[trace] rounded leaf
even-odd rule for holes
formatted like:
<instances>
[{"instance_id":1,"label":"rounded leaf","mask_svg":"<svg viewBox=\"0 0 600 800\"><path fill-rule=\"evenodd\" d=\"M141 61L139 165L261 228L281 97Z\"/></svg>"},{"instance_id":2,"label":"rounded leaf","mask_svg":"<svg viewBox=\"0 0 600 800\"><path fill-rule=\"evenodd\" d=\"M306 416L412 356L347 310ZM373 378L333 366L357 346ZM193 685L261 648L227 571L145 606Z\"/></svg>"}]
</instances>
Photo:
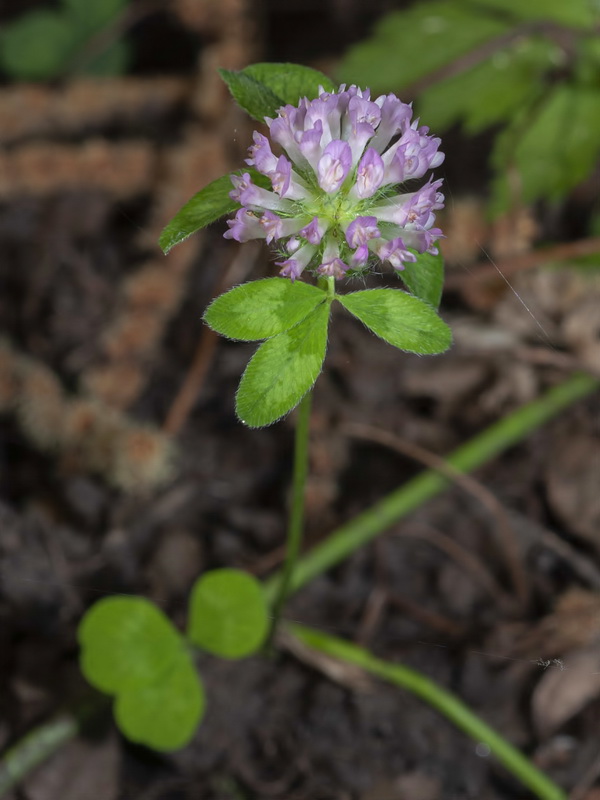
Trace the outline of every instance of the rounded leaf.
<instances>
[{"instance_id":1,"label":"rounded leaf","mask_svg":"<svg viewBox=\"0 0 600 800\"><path fill-rule=\"evenodd\" d=\"M451 331L430 305L415 297L399 290L381 288L356 292L335 296L347 309L377 335L389 343L402 350L419 354L435 354L443 352L449 348L452 340Z\"/></svg>"},{"instance_id":2,"label":"rounded leaf","mask_svg":"<svg viewBox=\"0 0 600 800\"><path fill-rule=\"evenodd\" d=\"M310 312L319 304L325 301L327 295L322 289L300 281L292 282L287 279L279 277L253 281L236 287L216 298L209 306L204 315L204 321L217 332L231 339L248 341L266 339L288 330L307 317Z\"/></svg>"},{"instance_id":3,"label":"rounded leaf","mask_svg":"<svg viewBox=\"0 0 600 800\"><path fill-rule=\"evenodd\" d=\"M437 309L440 303L443 289L444 275L444 261L441 252L437 255L426 253L420 254L412 250L417 258L416 262L406 262L404 268L398 275L413 295Z\"/></svg>"},{"instance_id":4,"label":"rounded leaf","mask_svg":"<svg viewBox=\"0 0 600 800\"><path fill-rule=\"evenodd\" d=\"M290 63L283 63L264 62L252 64L244 68L242 72L258 81L267 87L285 103L296 106L303 97L310 99L316 98L319 93L319 86L323 87L327 92L337 92L337 86L323 73L307 66Z\"/></svg>"},{"instance_id":5,"label":"rounded leaf","mask_svg":"<svg viewBox=\"0 0 600 800\"><path fill-rule=\"evenodd\" d=\"M267 606L262 587L259 581L249 574L238 570L225 568L208 572L195 583L190 599L188 637L192 643L213 654L228 659L243 658L257 651L264 642L268 629L268 619Z\"/></svg>"},{"instance_id":6,"label":"rounded leaf","mask_svg":"<svg viewBox=\"0 0 600 800\"><path fill-rule=\"evenodd\" d=\"M85 677L93 686L106 693L116 693L154 682L169 669L171 664L184 647L183 639L164 614L152 603L144 598L116 596L102 599L93 605L84 616L78 630L78 637L82 650L80 657L80 666Z\"/></svg>"},{"instance_id":7,"label":"rounded leaf","mask_svg":"<svg viewBox=\"0 0 600 800\"><path fill-rule=\"evenodd\" d=\"M203 686L188 654L182 650L175 657L168 668L154 682L142 684L119 695L115 704L115 718L120 729L131 741L162 751L172 751L185 746L191 739L203 715L205 707L205 696Z\"/></svg>"},{"instance_id":8,"label":"rounded leaf","mask_svg":"<svg viewBox=\"0 0 600 800\"><path fill-rule=\"evenodd\" d=\"M266 116L276 116L278 108L284 105L282 98L277 96L271 89L244 72L219 69L219 74L226 84L236 103L254 119L263 123Z\"/></svg>"},{"instance_id":9,"label":"rounded leaf","mask_svg":"<svg viewBox=\"0 0 600 800\"><path fill-rule=\"evenodd\" d=\"M231 175L227 174L213 181L198 192L187 202L169 222L162 231L159 238L159 245L166 255L174 246L182 242L191 235L215 221L239 208L240 204L228 197L232 189ZM270 180L252 168L248 167L235 174L248 172L251 176L254 183L264 188L270 188Z\"/></svg>"},{"instance_id":10,"label":"rounded leaf","mask_svg":"<svg viewBox=\"0 0 600 800\"><path fill-rule=\"evenodd\" d=\"M270 425L292 410L312 387L321 371L325 355L330 304L322 303L300 323L291 329L268 340L260 346L250 361L242 377L236 398L236 412L240 420L250 427L260 427Z\"/></svg>"}]
</instances>

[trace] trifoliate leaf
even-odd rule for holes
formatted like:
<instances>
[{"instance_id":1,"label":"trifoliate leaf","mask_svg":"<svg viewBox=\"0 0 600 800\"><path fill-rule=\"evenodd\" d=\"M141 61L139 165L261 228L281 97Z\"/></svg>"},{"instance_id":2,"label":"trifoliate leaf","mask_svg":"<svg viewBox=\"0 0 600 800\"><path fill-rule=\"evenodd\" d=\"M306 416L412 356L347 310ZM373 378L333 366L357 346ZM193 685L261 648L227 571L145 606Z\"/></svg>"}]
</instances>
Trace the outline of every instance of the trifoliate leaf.
<instances>
[{"instance_id":1,"label":"trifoliate leaf","mask_svg":"<svg viewBox=\"0 0 600 800\"><path fill-rule=\"evenodd\" d=\"M321 370L325 355L330 304L322 303L309 316L293 328L270 339L261 345L249 363L242 377L236 399L236 412L241 421L250 427L262 427L272 424L293 409L315 382Z\"/></svg>"},{"instance_id":2,"label":"trifoliate leaf","mask_svg":"<svg viewBox=\"0 0 600 800\"><path fill-rule=\"evenodd\" d=\"M285 278L269 278L247 283L234 288L214 300L204 313L204 321L217 332L231 339L251 341L269 338L288 330L304 319L320 303L326 300L326 292L314 286L300 281L293 282Z\"/></svg>"},{"instance_id":3,"label":"trifoliate leaf","mask_svg":"<svg viewBox=\"0 0 600 800\"><path fill-rule=\"evenodd\" d=\"M257 63L244 68L241 72L258 81L268 88L286 104L297 106L301 98L306 97L310 100L318 96L319 85L329 92L336 92L337 88L329 78L319 71L305 66L289 63Z\"/></svg>"},{"instance_id":4,"label":"trifoliate leaf","mask_svg":"<svg viewBox=\"0 0 600 800\"><path fill-rule=\"evenodd\" d=\"M265 117L272 117L276 116L277 111L285 102L269 88L244 72L236 72L223 69L219 69L219 74L227 85L233 97L239 106L248 113L251 117L260 122L264 122Z\"/></svg>"},{"instance_id":5,"label":"trifoliate leaf","mask_svg":"<svg viewBox=\"0 0 600 800\"><path fill-rule=\"evenodd\" d=\"M218 569L205 574L195 584L191 594L187 635L192 643L213 654L228 659L243 658L257 651L263 643L268 630L268 615L264 593L260 582L250 574L234 569Z\"/></svg>"},{"instance_id":6,"label":"trifoliate leaf","mask_svg":"<svg viewBox=\"0 0 600 800\"><path fill-rule=\"evenodd\" d=\"M166 616L152 603L144 598L115 596L101 599L88 610L79 627L78 636L81 647L81 667L84 675L93 686L107 693L116 693L146 683L154 682L163 674L183 645L181 637Z\"/></svg>"},{"instance_id":7,"label":"trifoliate leaf","mask_svg":"<svg viewBox=\"0 0 600 800\"><path fill-rule=\"evenodd\" d=\"M374 93L399 90L447 64L481 44L509 30L511 24L498 16L479 11L473 4L462 5L454 0L435 0L427 3L417 3L405 11L396 11L385 16L377 23L373 35L349 50L338 70L340 80L370 87Z\"/></svg>"},{"instance_id":8,"label":"trifoliate leaf","mask_svg":"<svg viewBox=\"0 0 600 800\"><path fill-rule=\"evenodd\" d=\"M434 354L443 352L450 346L452 338L450 329L435 312L431 307L417 298L399 290L381 288L356 292L335 296L347 309L377 335L399 349L420 354Z\"/></svg>"},{"instance_id":9,"label":"trifoliate leaf","mask_svg":"<svg viewBox=\"0 0 600 800\"><path fill-rule=\"evenodd\" d=\"M180 243L199 230L226 215L240 208L240 204L230 198L229 193L233 190L230 175L225 175L211 182L192 197L179 211L164 228L159 239L159 244L165 255L176 245ZM267 178L251 168L238 170L237 174L248 172L257 185L270 188L270 184Z\"/></svg>"},{"instance_id":10,"label":"trifoliate leaf","mask_svg":"<svg viewBox=\"0 0 600 800\"><path fill-rule=\"evenodd\" d=\"M417 258L416 263L405 262L404 269L398 274L412 294L437 309L441 300L444 278L444 261L441 253L435 256L428 253L420 254L414 251Z\"/></svg>"},{"instance_id":11,"label":"trifoliate leaf","mask_svg":"<svg viewBox=\"0 0 600 800\"><path fill-rule=\"evenodd\" d=\"M0 33L0 62L5 70L13 77L26 80L40 80L53 78L61 73L72 54L77 42L77 34L70 21L66 16L52 10L40 9L28 13L9 24Z\"/></svg>"},{"instance_id":12,"label":"trifoliate leaf","mask_svg":"<svg viewBox=\"0 0 600 800\"><path fill-rule=\"evenodd\" d=\"M132 741L160 751L173 751L185 746L191 739L204 713L205 699L203 686L188 653L182 651L169 665L155 681L136 686L118 696L115 706L115 719L122 733Z\"/></svg>"}]
</instances>

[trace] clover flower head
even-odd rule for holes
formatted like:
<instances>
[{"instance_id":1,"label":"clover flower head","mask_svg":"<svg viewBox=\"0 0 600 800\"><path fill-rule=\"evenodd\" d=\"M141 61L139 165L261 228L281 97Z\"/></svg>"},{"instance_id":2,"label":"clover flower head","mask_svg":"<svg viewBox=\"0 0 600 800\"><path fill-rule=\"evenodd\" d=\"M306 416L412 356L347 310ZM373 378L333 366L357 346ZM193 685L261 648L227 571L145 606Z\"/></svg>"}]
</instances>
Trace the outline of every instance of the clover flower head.
<instances>
[{"instance_id":1,"label":"clover flower head","mask_svg":"<svg viewBox=\"0 0 600 800\"><path fill-rule=\"evenodd\" d=\"M427 127L412 119L412 108L390 93L371 100L369 91L343 85L336 94L321 90L316 100L302 99L297 106L283 105L275 119L265 118L271 139L255 131L246 163L270 180L271 191L254 184L250 172L230 176L234 187L229 196L241 205L224 236L242 242L261 237L274 244L282 260L276 262L282 276L295 280L306 270L339 279L347 275L360 274L379 261L389 263L395 270L403 270L405 264L416 260L415 252L438 254L436 243L443 233L434 226L435 212L444 206L444 196L439 190L443 181L431 179L416 191L403 191L405 181L421 178L444 161L444 154L439 151L440 139L430 135ZM276 145L280 155L272 151L272 142Z\"/></svg>"}]
</instances>

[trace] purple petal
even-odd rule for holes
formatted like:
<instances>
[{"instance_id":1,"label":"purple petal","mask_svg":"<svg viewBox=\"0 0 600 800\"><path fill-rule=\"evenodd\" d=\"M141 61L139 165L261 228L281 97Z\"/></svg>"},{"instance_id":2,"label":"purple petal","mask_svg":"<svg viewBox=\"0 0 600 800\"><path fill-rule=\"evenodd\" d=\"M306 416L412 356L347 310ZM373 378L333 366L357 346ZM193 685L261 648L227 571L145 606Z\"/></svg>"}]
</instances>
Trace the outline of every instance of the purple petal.
<instances>
[{"instance_id":1,"label":"purple petal","mask_svg":"<svg viewBox=\"0 0 600 800\"><path fill-rule=\"evenodd\" d=\"M244 242L258 238L265 238L265 230L260 226L260 221L257 216L246 208L240 208L233 219L226 220L230 229L223 234L224 238L233 239L239 242Z\"/></svg>"},{"instance_id":2,"label":"purple petal","mask_svg":"<svg viewBox=\"0 0 600 800\"><path fill-rule=\"evenodd\" d=\"M351 258L351 262L352 266L359 267L363 266L368 260L369 254L369 249L366 244L358 247L353 254Z\"/></svg>"},{"instance_id":3,"label":"purple petal","mask_svg":"<svg viewBox=\"0 0 600 800\"><path fill-rule=\"evenodd\" d=\"M317 270L320 275L337 278L338 279L345 277L346 273L350 267L338 257L326 262L322 263Z\"/></svg>"},{"instance_id":4,"label":"purple petal","mask_svg":"<svg viewBox=\"0 0 600 800\"><path fill-rule=\"evenodd\" d=\"M323 131L322 121L317 119L313 127L297 135L297 144L302 155L315 171L322 153L321 143Z\"/></svg>"},{"instance_id":5,"label":"purple petal","mask_svg":"<svg viewBox=\"0 0 600 800\"><path fill-rule=\"evenodd\" d=\"M381 118L381 110L377 104L362 97L355 96L350 99L348 106L348 115L353 127L355 127L360 123L366 123L375 128L379 125Z\"/></svg>"},{"instance_id":6,"label":"purple petal","mask_svg":"<svg viewBox=\"0 0 600 800\"><path fill-rule=\"evenodd\" d=\"M280 276L289 277L293 281L300 276L303 271L310 262L316 251L315 247L311 245L305 245L294 253L293 257L280 262L275 262L277 266L283 267L280 271Z\"/></svg>"},{"instance_id":7,"label":"purple petal","mask_svg":"<svg viewBox=\"0 0 600 800\"><path fill-rule=\"evenodd\" d=\"M275 169L271 172L269 176L271 180L273 190L282 197L285 197L290 185L291 173L291 162L283 156L281 156L276 163Z\"/></svg>"},{"instance_id":8,"label":"purple petal","mask_svg":"<svg viewBox=\"0 0 600 800\"><path fill-rule=\"evenodd\" d=\"M321 144L323 148L333 140L340 138L340 123L341 115L343 110L340 95L332 95L324 93L314 100L308 103L305 122L306 131L318 124L322 134Z\"/></svg>"},{"instance_id":9,"label":"purple petal","mask_svg":"<svg viewBox=\"0 0 600 800\"><path fill-rule=\"evenodd\" d=\"M357 167L356 182L353 192L359 198L364 199L372 196L382 184L384 173L384 164L381 157L374 148L369 147L362 157Z\"/></svg>"},{"instance_id":10,"label":"purple petal","mask_svg":"<svg viewBox=\"0 0 600 800\"><path fill-rule=\"evenodd\" d=\"M241 176L233 174L230 177L235 189L229 193L230 198L246 206L251 206L258 209L262 209L267 208L272 210L289 211L293 209L292 203L288 200L283 199L279 197L274 193L257 186L253 184L249 173L245 173Z\"/></svg>"},{"instance_id":11,"label":"purple petal","mask_svg":"<svg viewBox=\"0 0 600 800\"><path fill-rule=\"evenodd\" d=\"M287 105L279 110L277 118L268 122L270 129L271 138L283 147L290 159L297 164L304 164L305 162L296 140L296 134L300 134L304 129L304 119L306 112L305 106L297 108Z\"/></svg>"},{"instance_id":12,"label":"purple petal","mask_svg":"<svg viewBox=\"0 0 600 800\"><path fill-rule=\"evenodd\" d=\"M352 167L356 164L362 155L366 145L372 137L374 133L374 127L365 122L361 122L351 128L347 135L347 139L351 149L352 157Z\"/></svg>"},{"instance_id":13,"label":"purple petal","mask_svg":"<svg viewBox=\"0 0 600 800\"><path fill-rule=\"evenodd\" d=\"M254 144L249 149L250 158L246 159L247 165L254 165L259 172L266 175L277 168L277 157L272 153L269 141L265 136L254 130L253 136Z\"/></svg>"},{"instance_id":14,"label":"purple petal","mask_svg":"<svg viewBox=\"0 0 600 800\"><path fill-rule=\"evenodd\" d=\"M345 179L350 169L352 160L352 155L350 147L348 143L340 140L333 140L326 147L318 163L318 179L319 185L325 192L330 193L338 191Z\"/></svg>"},{"instance_id":15,"label":"purple petal","mask_svg":"<svg viewBox=\"0 0 600 800\"><path fill-rule=\"evenodd\" d=\"M412 253L408 251L403 239L398 237L384 243L377 249L377 255L383 261L389 261L394 268L398 270L404 270L404 262L416 262L416 256Z\"/></svg>"},{"instance_id":16,"label":"purple petal","mask_svg":"<svg viewBox=\"0 0 600 800\"><path fill-rule=\"evenodd\" d=\"M307 239L308 242L314 245L318 245L321 241L327 229L327 224L316 216L315 216L308 225L304 227L299 231L299 235Z\"/></svg>"},{"instance_id":17,"label":"purple petal","mask_svg":"<svg viewBox=\"0 0 600 800\"><path fill-rule=\"evenodd\" d=\"M280 239L283 235L283 220L271 211L268 210L263 213L259 223L264 230L267 243L270 244L273 239Z\"/></svg>"},{"instance_id":18,"label":"purple petal","mask_svg":"<svg viewBox=\"0 0 600 800\"><path fill-rule=\"evenodd\" d=\"M430 181L410 196L408 200L399 211L394 221L402 227L409 225L415 225L420 228L430 228L435 218L433 211L443 208L444 204L444 195L436 190L442 185L443 181L440 179L434 182Z\"/></svg>"},{"instance_id":19,"label":"purple petal","mask_svg":"<svg viewBox=\"0 0 600 800\"><path fill-rule=\"evenodd\" d=\"M442 140L426 135L427 128L423 127L418 130L410 129L405 132L398 143L396 157L401 156L403 163L403 174L401 180L407 180L411 178L420 178L430 169L440 165L444 159L444 154L437 151Z\"/></svg>"},{"instance_id":20,"label":"purple petal","mask_svg":"<svg viewBox=\"0 0 600 800\"><path fill-rule=\"evenodd\" d=\"M403 238L407 247L415 249L420 253L427 252L437 256L439 251L435 243L439 238L444 238L441 229L437 228L432 228L428 230L408 230L403 233Z\"/></svg>"},{"instance_id":21,"label":"purple petal","mask_svg":"<svg viewBox=\"0 0 600 800\"><path fill-rule=\"evenodd\" d=\"M339 248L335 240L330 240L327 244L324 251L321 264L318 268L318 273L322 275L339 279L344 277L350 265L345 264L339 256Z\"/></svg>"},{"instance_id":22,"label":"purple petal","mask_svg":"<svg viewBox=\"0 0 600 800\"><path fill-rule=\"evenodd\" d=\"M412 115L412 107L402 102L393 94L379 96L375 101L381 109L381 120L371 144L378 152L382 153L395 135L409 126Z\"/></svg>"},{"instance_id":23,"label":"purple petal","mask_svg":"<svg viewBox=\"0 0 600 800\"><path fill-rule=\"evenodd\" d=\"M349 246L353 249L360 246L366 245L368 241L375 238L379 238L381 234L377 226L377 218L373 216L363 216L355 219L348 227L346 231L346 240Z\"/></svg>"}]
</instances>

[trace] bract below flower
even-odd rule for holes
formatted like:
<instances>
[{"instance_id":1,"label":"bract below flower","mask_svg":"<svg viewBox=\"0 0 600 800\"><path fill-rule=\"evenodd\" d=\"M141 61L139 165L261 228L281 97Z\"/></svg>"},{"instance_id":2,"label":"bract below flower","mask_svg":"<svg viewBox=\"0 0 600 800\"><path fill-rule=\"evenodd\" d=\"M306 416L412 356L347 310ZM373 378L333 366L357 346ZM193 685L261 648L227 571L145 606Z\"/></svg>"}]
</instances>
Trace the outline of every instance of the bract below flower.
<instances>
[{"instance_id":1,"label":"bract below flower","mask_svg":"<svg viewBox=\"0 0 600 800\"><path fill-rule=\"evenodd\" d=\"M315 100L302 99L296 107L287 105L279 109L276 119L265 118L272 140L255 131L247 162L271 180L272 192L254 185L249 173L231 176L234 188L229 197L242 204L224 236L241 242L260 237L275 245L282 259L278 263L281 275L295 281L305 270L339 279L347 275L362 273L377 261L388 262L395 270L403 270L405 263L417 260L413 251L437 254L436 242L443 233L434 227L435 211L443 207L442 180L430 180L419 189L407 192L402 188L405 181L420 178L443 162L444 154L439 151L440 139L430 135L427 127L412 119L412 108L390 93L370 100L370 91L342 85L337 93L321 92ZM283 154L277 156L272 149L273 142Z\"/></svg>"}]
</instances>

